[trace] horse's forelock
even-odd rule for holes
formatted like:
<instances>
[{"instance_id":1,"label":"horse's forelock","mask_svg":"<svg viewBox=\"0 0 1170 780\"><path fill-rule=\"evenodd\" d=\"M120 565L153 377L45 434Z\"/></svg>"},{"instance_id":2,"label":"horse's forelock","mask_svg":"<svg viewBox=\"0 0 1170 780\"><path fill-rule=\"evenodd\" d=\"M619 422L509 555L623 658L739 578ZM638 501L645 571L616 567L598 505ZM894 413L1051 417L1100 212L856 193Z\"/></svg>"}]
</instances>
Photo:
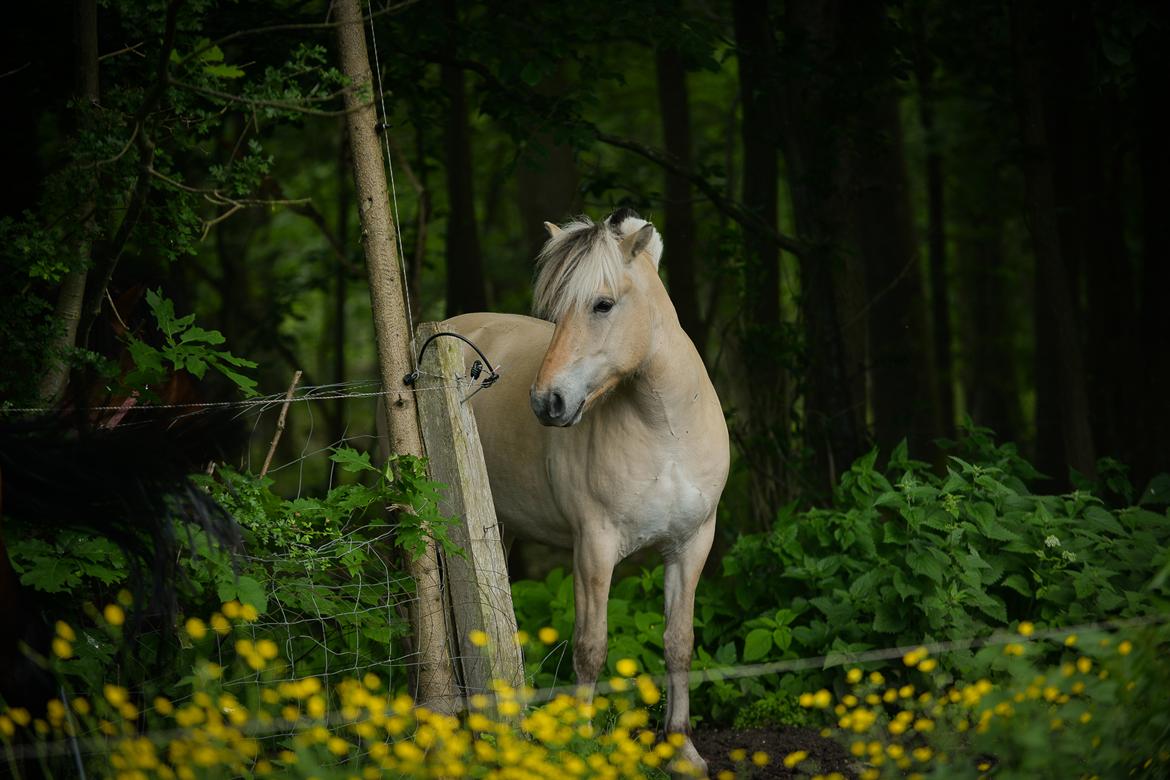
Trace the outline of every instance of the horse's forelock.
<instances>
[{"instance_id":1,"label":"horse's forelock","mask_svg":"<svg viewBox=\"0 0 1170 780\"><path fill-rule=\"evenodd\" d=\"M622 272L622 259L618 242L606 222L594 222L586 217L581 217L561 226L561 231L546 242L537 258L537 268L534 289L533 316L555 322L571 308L587 305L602 286L616 291Z\"/></svg>"}]
</instances>

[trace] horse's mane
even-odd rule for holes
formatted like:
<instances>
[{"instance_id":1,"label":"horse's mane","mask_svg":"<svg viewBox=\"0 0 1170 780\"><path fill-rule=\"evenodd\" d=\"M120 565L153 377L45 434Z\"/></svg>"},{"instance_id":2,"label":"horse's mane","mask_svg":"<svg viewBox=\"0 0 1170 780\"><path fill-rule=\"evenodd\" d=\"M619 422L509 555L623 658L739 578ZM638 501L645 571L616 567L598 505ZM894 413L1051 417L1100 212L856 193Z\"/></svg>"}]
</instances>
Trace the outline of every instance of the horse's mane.
<instances>
[{"instance_id":1,"label":"horse's mane","mask_svg":"<svg viewBox=\"0 0 1170 780\"><path fill-rule=\"evenodd\" d=\"M631 210L623 208L615 212L602 222L595 222L585 216L580 216L560 226L561 231L546 242L536 260L536 276L534 285L533 316L555 322L572 308L586 305L601 287L617 290L623 269L623 262L619 241L648 223ZM656 268L662 251L661 239L656 230L649 249Z\"/></svg>"}]
</instances>

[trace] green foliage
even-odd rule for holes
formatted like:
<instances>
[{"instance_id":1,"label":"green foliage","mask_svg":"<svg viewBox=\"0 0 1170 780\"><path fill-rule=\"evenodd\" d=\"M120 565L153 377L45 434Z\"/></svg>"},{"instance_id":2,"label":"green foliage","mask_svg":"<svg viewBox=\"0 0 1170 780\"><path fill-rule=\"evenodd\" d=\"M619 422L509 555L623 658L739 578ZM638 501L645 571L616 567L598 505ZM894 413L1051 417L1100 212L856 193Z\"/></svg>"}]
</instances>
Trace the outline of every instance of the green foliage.
<instances>
[{"instance_id":1,"label":"green foliage","mask_svg":"<svg viewBox=\"0 0 1170 780\"><path fill-rule=\"evenodd\" d=\"M1025 483L1037 474L1012 448L981 441L986 432L976 431L963 443L971 460L953 455L943 477L907 457L904 446L894 452L884 473L875 468L876 451L862 458L842 477L832 508L798 512L791 506L783 508L771 533L741 537L724 560L724 573L730 578L754 577L771 587L737 589L733 594L738 608L755 615L777 603L787 603L796 617L791 626L792 643L768 656L850 653L875 647L978 635L1028 619L1062 626L1107 616L1144 614L1151 608L1148 587L1152 575L1165 564L1170 527L1165 516L1135 506L1113 511L1091 493L1078 491L1060 496L1030 494Z\"/></svg>"},{"instance_id":2,"label":"green foliage","mask_svg":"<svg viewBox=\"0 0 1170 780\"><path fill-rule=\"evenodd\" d=\"M157 348L134 336L127 338L127 350L134 361L134 367L122 380L126 388L152 396L152 386L162 383L169 372L185 370L201 380L209 368L215 370L236 385L246 396L257 396L255 380L239 372L236 368L256 368L256 362L235 356L230 351L214 348L226 341L218 330L210 330L194 325L195 315L190 314L180 318L175 315L173 302L162 296L161 291L147 291L146 298L164 340L163 347Z\"/></svg>"},{"instance_id":3,"label":"green foliage","mask_svg":"<svg viewBox=\"0 0 1170 780\"><path fill-rule=\"evenodd\" d=\"M800 707L796 695L783 691L776 691L748 704L737 713L733 722L734 727L738 729L783 726L808 727L818 724L819 719L813 716L808 709Z\"/></svg>"},{"instance_id":4,"label":"green foliage","mask_svg":"<svg viewBox=\"0 0 1170 780\"><path fill-rule=\"evenodd\" d=\"M127 573L124 555L118 546L107 539L90 537L74 531L65 531L55 538L47 539L34 536L16 536L6 541L11 563L23 585L45 593L61 593L77 591L84 584L89 588L115 585L124 581Z\"/></svg>"}]
</instances>

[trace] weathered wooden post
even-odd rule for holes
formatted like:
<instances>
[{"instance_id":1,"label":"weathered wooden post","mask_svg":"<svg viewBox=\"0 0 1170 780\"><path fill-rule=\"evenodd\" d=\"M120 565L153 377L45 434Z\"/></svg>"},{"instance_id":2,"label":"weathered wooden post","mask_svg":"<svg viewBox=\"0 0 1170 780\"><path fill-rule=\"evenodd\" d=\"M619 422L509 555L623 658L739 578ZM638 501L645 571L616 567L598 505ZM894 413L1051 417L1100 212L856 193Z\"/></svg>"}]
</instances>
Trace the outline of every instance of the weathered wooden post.
<instances>
[{"instance_id":1,"label":"weathered wooden post","mask_svg":"<svg viewBox=\"0 0 1170 780\"><path fill-rule=\"evenodd\" d=\"M432 478L449 486L439 507L445 516L459 518L448 530L449 538L463 549L464 556L445 556L448 591L450 595L465 692L476 693L489 691L492 680L503 680L515 688L523 683L523 661L515 636L517 628L500 531L493 506L487 472L475 418L466 399L478 386L465 369L463 344L454 338L438 337L426 347L417 380L419 412ZM442 330L442 323L421 323L417 337L420 345ZM472 631L483 631L489 639L485 647L470 640Z\"/></svg>"},{"instance_id":2,"label":"weathered wooden post","mask_svg":"<svg viewBox=\"0 0 1170 780\"><path fill-rule=\"evenodd\" d=\"M384 452L424 456L413 392L403 384L403 377L411 371L411 344L395 237L395 226L390 212L384 161L376 129L378 121L373 100L374 93L365 39L364 21L359 0L336 0L335 5L341 68L350 81L344 97L368 275L381 381L386 396L378 411L381 416L380 443ZM410 563L410 572L416 584L418 600L414 616L418 669L418 701L448 708L456 695L453 671L448 651L444 606L435 546L429 539L421 557Z\"/></svg>"}]
</instances>

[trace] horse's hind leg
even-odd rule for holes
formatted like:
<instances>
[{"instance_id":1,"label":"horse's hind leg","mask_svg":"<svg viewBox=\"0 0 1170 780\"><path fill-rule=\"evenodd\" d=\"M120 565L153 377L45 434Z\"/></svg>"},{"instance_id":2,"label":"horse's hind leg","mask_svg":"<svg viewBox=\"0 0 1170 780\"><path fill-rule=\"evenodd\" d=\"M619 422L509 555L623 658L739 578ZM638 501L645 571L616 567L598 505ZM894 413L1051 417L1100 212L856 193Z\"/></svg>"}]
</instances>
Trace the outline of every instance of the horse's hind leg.
<instances>
[{"instance_id":1,"label":"horse's hind leg","mask_svg":"<svg viewBox=\"0 0 1170 780\"><path fill-rule=\"evenodd\" d=\"M685 759L704 777L707 772L707 765L695 748L689 736L689 676L694 639L693 634L694 599L699 578L711 547L715 525L715 517L713 513L685 545L664 554L665 625L664 638L664 653L668 677L667 684L666 732L683 734L687 739L679 750L679 757Z\"/></svg>"},{"instance_id":2,"label":"horse's hind leg","mask_svg":"<svg viewBox=\"0 0 1170 780\"><path fill-rule=\"evenodd\" d=\"M575 607L574 642L574 665L578 684L591 696L607 654L607 604L613 571L617 561L617 552L612 535L601 532L581 533L574 545L574 585Z\"/></svg>"}]
</instances>

